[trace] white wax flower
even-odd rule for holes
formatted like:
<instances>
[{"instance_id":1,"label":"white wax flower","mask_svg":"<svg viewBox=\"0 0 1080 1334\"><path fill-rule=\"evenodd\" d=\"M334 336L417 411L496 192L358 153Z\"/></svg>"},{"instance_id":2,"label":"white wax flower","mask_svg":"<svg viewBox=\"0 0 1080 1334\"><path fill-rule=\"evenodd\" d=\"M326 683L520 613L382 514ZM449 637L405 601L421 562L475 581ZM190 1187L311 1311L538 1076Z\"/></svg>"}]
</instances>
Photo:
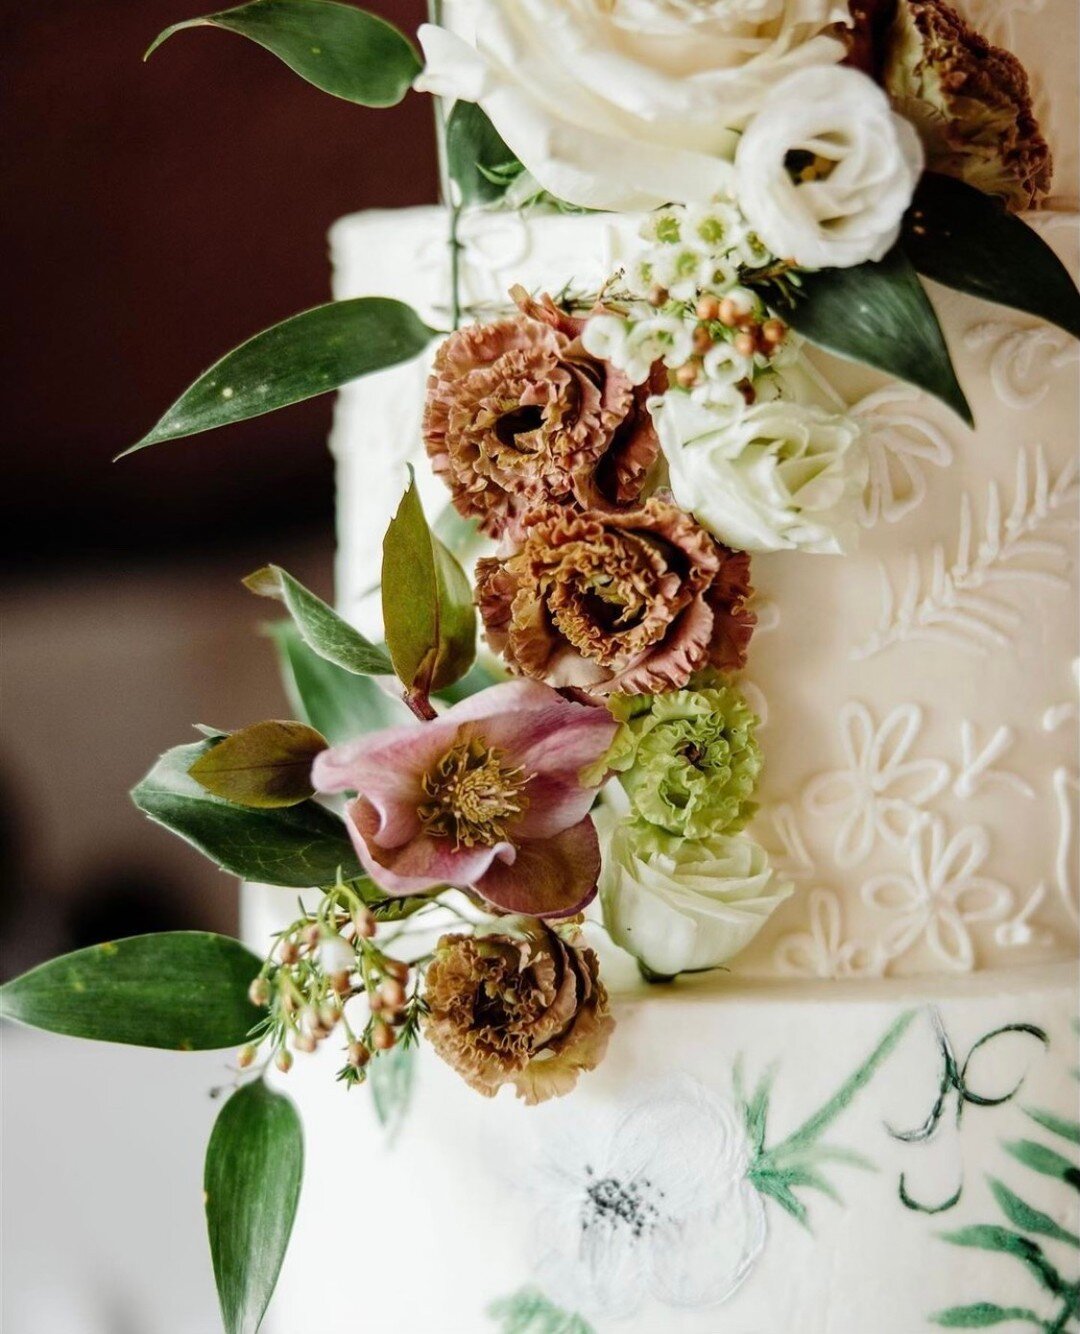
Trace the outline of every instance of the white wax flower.
<instances>
[{"instance_id":1,"label":"white wax flower","mask_svg":"<svg viewBox=\"0 0 1080 1334\"><path fill-rule=\"evenodd\" d=\"M325 972L332 975L352 970L356 964L356 956L354 948L339 935L327 935L321 940L318 947L319 963Z\"/></svg>"},{"instance_id":2,"label":"white wax flower","mask_svg":"<svg viewBox=\"0 0 1080 1334\"><path fill-rule=\"evenodd\" d=\"M852 416L783 398L760 402L750 407L702 401L675 388L648 402L669 469L670 486L677 502L718 538L735 549L759 552L796 548L812 553L833 554L849 550L857 543L859 502L867 482L868 462L859 424Z\"/></svg>"},{"instance_id":3,"label":"white wax flower","mask_svg":"<svg viewBox=\"0 0 1080 1334\"><path fill-rule=\"evenodd\" d=\"M775 88L742 137L736 156L736 190L740 205L755 232L773 254L807 268L844 267L882 258L895 242L923 165L923 149L913 126L892 111L886 96L869 77L851 68L802 70L789 76Z\"/></svg>"},{"instance_id":4,"label":"white wax flower","mask_svg":"<svg viewBox=\"0 0 1080 1334\"><path fill-rule=\"evenodd\" d=\"M665 976L722 965L749 944L774 909L792 893L792 885L775 877L764 849L745 835L716 835L700 840L665 834L636 822L603 820L600 892L604 921L612 939L655 973Z\"/></svg>"},{"instance_id":5,"label":"white wax flower","mask_svg":"<svg viewBox=\"0 0 1080 1334\"><path fill-rule=\"evenodd\" d=\"M693 324L674 315L656 314L635 321L611 314L598 314L589 319L582 333L582 345L591 355L608 361L626 374L631 383L637 385L645 383L654 364L659 361L670 367L682 365L692 353Z\"/></svg>"},{"instance_id":6,"label":"white wax flower","mask_svg":"<svg viewBox=\"0 0 1080 1334\"><path fill-rule=\"evenodd\" d=\"M647 210L670 202L706 203L730 182L736 134L770 97L772 88L789 72L812 66L833 66L843 57L844 45L828 32L831 24L851 22L846 0L549 0L474 0L476 45L430 24L418 30L427 63L415 87L441 96L478 102L526 169L552 194L576 205L621 211Z\"/></svg>"}]
</instances>

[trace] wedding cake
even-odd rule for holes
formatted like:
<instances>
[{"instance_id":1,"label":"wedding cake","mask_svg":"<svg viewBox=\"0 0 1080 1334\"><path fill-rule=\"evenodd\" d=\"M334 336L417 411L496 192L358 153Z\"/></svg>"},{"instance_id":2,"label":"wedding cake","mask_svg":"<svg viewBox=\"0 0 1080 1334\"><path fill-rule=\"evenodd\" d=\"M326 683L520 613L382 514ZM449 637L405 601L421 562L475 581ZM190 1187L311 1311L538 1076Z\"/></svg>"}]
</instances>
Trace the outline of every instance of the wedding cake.
<instances>
[{"instance_id":1,"label":"wedding cake","mask_svg":"<svg viewBox=\"0 0 1080 1334\"><path fill-rule=\"evenodd\" d=\"M288 1076L308 1128L308 1184L267 1327L275 1331L602 1332L909 1334L926 1327L1078 1329L1076 1148L1077 768L1077 343L1040 320L932 285L951 355L974 412L974 430L920 390L803 344L796 370L859 424L869 463L852 513L859 540L841 555L779 549L752 556L756 634L738 687L757 716L765 761L749 831L791 890L728 968L653 987L594 919L584 936L600 952L617 1028L604 1063L567 1098L530 1108L508 1094L479 1101L444 1063L422 1050L410 1098L380 1127L370 1109L329 1084L321 1057ZM423 409L432 353L350 384L340 393L332 441L339 475L338 608L349 622L378 633L381 542L413 467L429 517L443 513L448 492L425 458ZM567 213L538 205L524 211L466 208L454 222L456 304L473 313L506 309L512 286L534 293L596 292L636 262L644 218L632 213ZM966 16L1022 59L1055 163L1053 196L1026 219L1075 272L1077 247L1076 7L1066 1L969 3ZM330 235L336 298L397 297L444 329L452 306L449 210L427 207L362 213L339 221ZM671 932L706 933L709 921L676 912L668 936L639 953L655 976L685 970L665 961ZM249 934L263 935L274 920L274 891L249 891ZM652 929L638 906L605 910L621 942ZM672 41L693 30L695 5L662 5Z\"/></svg>"}]
</instances>

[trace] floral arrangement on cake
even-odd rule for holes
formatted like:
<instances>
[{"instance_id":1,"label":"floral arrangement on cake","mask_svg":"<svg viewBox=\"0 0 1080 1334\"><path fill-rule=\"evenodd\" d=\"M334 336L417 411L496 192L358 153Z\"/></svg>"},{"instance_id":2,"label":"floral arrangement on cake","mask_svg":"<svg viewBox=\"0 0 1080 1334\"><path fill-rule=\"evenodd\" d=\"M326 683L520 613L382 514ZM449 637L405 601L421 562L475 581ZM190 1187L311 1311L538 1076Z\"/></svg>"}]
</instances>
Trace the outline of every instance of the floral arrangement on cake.
<instances>
[{"instance_id":1,"label":"floral arrangement on cake","mask_svg":"<svg viewBox=\"0 0 1080 1334\"><path fill-rule=\"evenodd\" d=\"M309 310L254 337L202 375L133 450L277 409L434 350L421 429L431 467L448 489L448 511L430 524L411 478L382 545L383 643L372 642L277 565L252 573L246 585L290 613L275 632L297 717L202 736L165 754L132 793L139 808L235 875L305 893L264 959L219 935L175 933L128 939L51 961L3 988L5 1014L58 1033L177 1049L238 1048L238 1087L223 1107L207 1156L208 1219L226 1329L255 1330L273 1291L300 1187L300 1130L290 1101L259 1076L325 1044L340 1048L339 1079L388 1101L421 1040L487 1097L508 1085L529 1104L568 1093L617 1037L594 938L603 929L652 982L724 967L792 891L750 829L764 756L739 675L754 647L753 554L790 550L793 559L841 555L855 544L870 465L862 423L839 404L804 353L812 344L912 383L973 421L921 276L1080 332L1080 295L1045 241L1017 215L1045 198L1052 170L1021 66L937 0L472 0L473 41L434 18L413 41L380 19L336 0L258 0L166 30L208 24L250 37L324 92L368 106L394 105L411 88L436 95L444 139L451 260L462 208L641 213L638 252L597 291L509 292L502 310L467 310L455 287L442 331L396 300L358 297Z\"/></svg>"}]
</instances>

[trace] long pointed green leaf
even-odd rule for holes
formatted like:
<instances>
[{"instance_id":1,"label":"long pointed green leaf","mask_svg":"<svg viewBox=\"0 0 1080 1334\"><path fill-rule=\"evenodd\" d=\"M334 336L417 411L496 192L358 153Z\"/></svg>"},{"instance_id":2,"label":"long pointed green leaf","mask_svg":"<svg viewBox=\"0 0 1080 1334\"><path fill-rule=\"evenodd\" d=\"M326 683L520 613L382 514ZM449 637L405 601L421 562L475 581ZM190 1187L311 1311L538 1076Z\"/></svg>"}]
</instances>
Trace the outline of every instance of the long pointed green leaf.
<instances>
[{"instance_id":1,"label":"long pointed green leaf","mask_svg":"<svg viewBox=\"0 0 1080 1334\"><path fill-rule=\"evenodd\" d=\"M363 675L393 675L394 667L389 657L345 621L326 603L279 566L269 565L251 574L243 582L248 589L260 596L270 597L281 601L290 612L307 646L315 653L347 671Z\"/></svg>"},{"instance_id":2,"label":"long pointed green leaf","mask_svg":"<svg viewBox=\"0 0 1080 1334\"><path fill-rule=\"evenodd\" d=\"M980 1302L966 1306L949 1308L927 1317L934 1323L944 1328L957 1329L980 1329L1015 1321L1023 1321L1033 1324L1040 1330L1045 1326L1040 1316L1030 1308L1006 1307L987 1302Z\"/></svg>"},{"instance_id":3,"label":"long pointed green leaf","mask_svg":"<svg viewBox=\"0 0 1080 1334\"><path fill-rule=\"evenodd\" d=\"M175 1050L211 1050L241 1045L257 1018L246 993L262 962L236 940L204 932L170 932L128 938L83 949L45 963L0 987L0 1012L2 1016L33 1027L79 1038Z\"/></svg>"},{"instance_id":4,"label":"long pointed green leaf","mask_svg":"<svg viewBox=\"0 0 1080 1334\"><path fill-rule=\"evenodd\" d=\"M908 257L897 246L879 262L804 274L800 293L782 313L789 323L811 342L849 360L865 363L924 389L948 405L969 425L974 424L971 409L957 380L946 343L933 308Z\"/></svg>"},{"instance_id":5,"label":"long pointed green leaf","mask_svg":"<svg viewBox=\"0 0 1080 1334\"><path fill-rule=\"evenodd\" d=\"M260 1079L233 1093L220 1112L209 1141L204 1169L204 1192L210 1248L226 1334L256 1334L274 1290L289 1241L300 1193L303 1170L303 1138L300 1120L290 1100L271 1090Z\"/></svg>"},{"instance_id":6,"label":"long pointed green leaf","mask_svg":"<svg viewBox=\"0 0 1080 1334\"><path fill-rule=\"evenodd\" d=\"M449 173L460 189L462 204L481 204L496 200L505 193L506 183L493 178L492 173L516 163L517 159L500 135L484 111L475 103L459 100L454 106L447 120L446 145Z\"/></svg>"},{"instance_id":7,"label":"long pointed green leaf","mask_svg":"<svg viewBox=\"0 0 1080 1334\"><path fill-rule=\"evenodd\" d=\"M260 333L227 354L191 385L144 438L118 456L123 457L154 444L185 437L261 415L336 389L350 380L417 357L436 335L408 305L388 298L363 297L323 305L292 317Z\"/></svg>"},{"instance_id":8,"label":"long pointed green leaf","mask_svg":"<svg viewBox=\"0 0 1080 1334\"><path fill-rule=\"evenodd\" d=\"M359 8L330 0L256 0L246 5L170 25L158 36L146 53L146 59L176 32L200 26L216 27L243 35L278 57L303 79L331 95L366 106L381 107L397 104L404 97L421 66L410 41L389 23Z\"/></svg>"},{"instance_id":9,"label":"long pointed green leaf","mask_svg":"<svg viewBox=\"0 0 1080 1334\"><path fill-rule=\"evenodd\" d=\"M1076 1120L1059 1116L1048 1110L1036 1108L1024 1107L1023 1110L1027 1116L1045 1129L1073 1144L1080 1145L1080 1123Z\"/></svg>"},{"instance_id":10,"label":"long pointed green leaf","mask_svg":"<svg viewBox=\"0 0 1080 1334\"><path fill-rule=\"evenodd\" d=\"M941 1234L944 1239L955 1245L986 1250L1009 1255L1025 1265L1047 1290L1059 1296L1065 1289L1065 1283L1039 1246L1028 1238L1008 1228L987 1224L974 1224Z\"/></svg>"},{"instance_id":11,"label":"long pointed green leaf","mask_svg":"<svg viewBox=\"0 0 1080 1334\"><path fill-rule=\"evenodd\" d=\"M213 795L190 776L189 770L211 743L194 743L167 751L132 792L132 799L139 809L201 851L225 871L249 880L298 888L332 884L340 871L347 879L363 874L342 820L312 800L274 811L240 807Z\"/></svg>"},{"instance_id":12,"label":"long pointed green leaf","mask_svg":"<svg viewBox=\"0 0 1080 1334\"><path fill-rule=\"evenodd\" d=\"M1006 209L1003 202L958 179L927 172L921 180L904 223L902 246L918 272L959 291L1040 317L1080 338L1080 293L1068 270L1039 233Z\"/></svg>"},{"instance_id":13,"label":"long pointed green leaf","mask_svg":"<svg viewBox=\"0 0 1080 1334\"><path fill-rule=\"evenodd\" d=\"M1024 1165L1039 1173L1056 1178L1080 1191L1080 1169L1068 1159L1051 1148L1027 1139L1022 1139L1017 1141L1006 1142L1003 1146L1008 1153Z\"/></svg>"},{"instance_id":14,"label":"long pointed green leaf","mask_svg":"<svg viewBox=\"0 0 1080 1334\"><path fill-rule=\"evenodd\" d=\"M990 1178L989 1183L992 1193L1009 1222L1023 1232L1045 1236L1075 1247L1080 1247L1080 1236L1063 1228L1049 1215L1025 1202L1000 1180Z\"/></svg>"}]
</instances>

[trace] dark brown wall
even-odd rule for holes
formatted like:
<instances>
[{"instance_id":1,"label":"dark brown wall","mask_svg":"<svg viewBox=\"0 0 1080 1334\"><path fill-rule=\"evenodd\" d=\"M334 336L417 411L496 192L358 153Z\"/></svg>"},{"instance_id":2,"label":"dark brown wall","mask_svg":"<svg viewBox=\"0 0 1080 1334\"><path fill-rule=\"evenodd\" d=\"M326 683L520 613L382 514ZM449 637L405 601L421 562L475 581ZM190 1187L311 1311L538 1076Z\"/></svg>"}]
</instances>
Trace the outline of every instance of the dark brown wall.
<instances>
[{"instance_id":1,"label":"dark brown wall","mask_svg":"<svg viewBox=\"0 0 1080 1334\"><path fill-rule=\"evenodd\" d=\"M6 460L0 519L7 547L21 549L19 572L53 558L67 561L93 554L157 554L214 541L223 529L273 531L331 521L331 472L324 446L330 403L325 399L110 465L110 457L138 437L206 364L253 332L329 296L325 233L333 218L357 208L426 202L436 191L430 100L413 94L398 108L373 112L333 99L303 83L269 54L232 34L202 28L178 34L144 65L141 53L164 25L213 8L203 0L43 0L15 11L4 26L4 206L0 244L5 270L4 437ZM368 0L368 5L413 33L424 12L423 0Z\"/></svg>"}]
</instances>

